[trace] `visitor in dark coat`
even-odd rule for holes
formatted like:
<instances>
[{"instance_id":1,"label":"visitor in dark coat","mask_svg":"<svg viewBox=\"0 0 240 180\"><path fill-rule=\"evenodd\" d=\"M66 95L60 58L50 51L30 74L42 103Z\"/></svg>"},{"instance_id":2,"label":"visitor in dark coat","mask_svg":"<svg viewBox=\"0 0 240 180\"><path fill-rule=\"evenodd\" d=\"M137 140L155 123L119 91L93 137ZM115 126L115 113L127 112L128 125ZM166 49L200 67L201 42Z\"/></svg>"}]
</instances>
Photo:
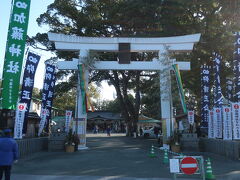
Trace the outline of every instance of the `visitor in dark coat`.
<instances>
[{"instance_id":1,"label":"visitor in dark coat","mask_svg":"<svg viewBox=\"0 0 240 180\"><path fill-rule=\"evenodd\" d=\"M16 141L12 138L10 137L11 133L11 130L9 129L5 129L4 132L4 137L0 137L0 180L2 180L3 174L5 174L5 180L10 180L11 170L12 165L18 158L18 149Z\"/></svg>"}]
</instances>

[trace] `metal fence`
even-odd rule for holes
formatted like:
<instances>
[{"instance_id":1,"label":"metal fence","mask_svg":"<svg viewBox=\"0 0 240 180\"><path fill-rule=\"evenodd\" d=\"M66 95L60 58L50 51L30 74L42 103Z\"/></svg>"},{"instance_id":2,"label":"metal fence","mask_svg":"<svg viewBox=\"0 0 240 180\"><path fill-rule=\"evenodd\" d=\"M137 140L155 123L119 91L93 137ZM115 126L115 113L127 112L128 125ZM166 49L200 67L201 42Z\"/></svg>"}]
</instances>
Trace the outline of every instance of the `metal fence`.
<instances>
[{"instance_id":1,"label":"metal fence","mask_svg":"<svg viewBox=\"0 0 240 180\"><path fill-rule=\"evenodd\" d=\"M39 137L41 138L37 138L25 139L17 140L17 142L19 150L19 156L20 158L25 156L28 155L32 154L36 152L45 151L47 151L48 147L48 137Z\"/></svg>"}]
</instances>

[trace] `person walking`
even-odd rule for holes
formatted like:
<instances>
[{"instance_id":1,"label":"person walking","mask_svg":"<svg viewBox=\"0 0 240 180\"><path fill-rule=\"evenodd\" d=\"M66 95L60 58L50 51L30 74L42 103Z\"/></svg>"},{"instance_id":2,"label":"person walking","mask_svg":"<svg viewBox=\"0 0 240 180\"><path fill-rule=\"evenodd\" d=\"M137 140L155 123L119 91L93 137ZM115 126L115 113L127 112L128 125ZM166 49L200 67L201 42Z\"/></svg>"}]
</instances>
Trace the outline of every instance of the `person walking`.
<instances>
[{"instance_id":1,"label":"person walking","mask_svg":"<svg viewBox=\"0 0 240 180\"><path fill-rule=\"evenodd\" d=\"M2 180L3 176L4 173L5 175L5 180L10 180L11 172L11 168L14 161L17 161L18 157L18 147L16 141L12 138L11 137L11 130L9 129L5 129L4 131L3 129L4 135L4 137L1 137L0 140L0 180Z\"/></svg>"}]
</instances>

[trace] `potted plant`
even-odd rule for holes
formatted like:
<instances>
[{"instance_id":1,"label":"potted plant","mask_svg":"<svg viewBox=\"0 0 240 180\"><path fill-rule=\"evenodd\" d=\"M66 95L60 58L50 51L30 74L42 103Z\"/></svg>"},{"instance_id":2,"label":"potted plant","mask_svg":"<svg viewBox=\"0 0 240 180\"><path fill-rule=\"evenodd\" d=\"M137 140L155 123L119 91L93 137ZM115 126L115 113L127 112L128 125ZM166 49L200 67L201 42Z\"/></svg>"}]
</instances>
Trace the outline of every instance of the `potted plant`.
<instances>
[{"instance_id":1,"label":"potted plant","mask_svg":"<svg viewBox=\"0 0 240 180\"><path fill-rule=\"evenodd\" d=\"M74 152L75 147L74 136L72 133L72 130L70 130L67 135L65 139L65 151L68 152Z\"/></svg>"},{"instance_id":2,"label":"potted plant","mask_svg":"<svg viewBox=\"0 0 240 180\"><path fill-rule=\"evenodd\" d=\"M180 134L176 129L173 134L173 135L170 136L167 142L168 146L169 145L171 149L171 151L179 153L180 151Z\"/></svg>"}]
</instances>

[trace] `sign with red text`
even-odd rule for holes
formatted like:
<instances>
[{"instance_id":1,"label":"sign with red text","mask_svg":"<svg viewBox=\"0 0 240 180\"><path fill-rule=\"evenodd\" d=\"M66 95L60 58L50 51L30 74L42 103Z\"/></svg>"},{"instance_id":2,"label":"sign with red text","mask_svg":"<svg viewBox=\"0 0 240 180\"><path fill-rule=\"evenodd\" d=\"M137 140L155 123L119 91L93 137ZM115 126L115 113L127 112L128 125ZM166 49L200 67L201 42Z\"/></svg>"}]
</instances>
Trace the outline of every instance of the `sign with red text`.
<instances>
[{"instance_id":1,"label":"sign with red text","mask_svg":"<svg viewBox=\"0 0 240 180\"><path fill-rule=\"evenodd\" d=\"M14 132L14 138L17 139L22 139L22 132L24 120L26 108L26 105L27 107L26 103L18 103L16 113L15 119Z\"/></svg>"},{"instance_id":2,"label":"sign with red text","mask_svg":"<svg viewBox=\"0 0 240 180\"><path fill-rule=\"evenodd\" d=\"M213 110L209 110L208 113L208 138L215 138L214 135L214 120L213 115L213 113L214 115Z\"/></svg>"},{"instance_id":3,"label":"sign with red text","mask_svg":"<svg viewBox=\"0 0 240 180\"><path fill-rule=\"evenodd\" d=\"M233 103L231 104L232 114L232 123L233 135L233 139L240 139L240 103Z\"/></svg>"},{"instance_id":4,"label":"sign with red text","mask_svg":"<svg viewBox=\"0 0 240 180\"><path fill-rule=\"evenodd\" d=\"M213 108L213 112L214 126L214 137L217 138L222 138L222 115L221 108L215 108L217 107Z\"/></svg>"},{"instance_id":5,"label":"sign with red text","mask_svg":"<svg viewBox=\"0 0 240 180\"><path fill-rule=\"evenodd\" d=\"M72 111L66 110L65 117L65 132L69 132L70 126L72 119Z\"/></svg>"},{"instance_id":6,"label":"sign with red text","mask_svg":"<svg viewBox=\"0 0 240 180\"><path fill-rule=\"evenodd\" d=\"M227 106L223 106L223 139L226 140L232 140L232 124L231 120L232 122L231 115L231 107Z\"/></svg>"},{"instance_id":7,"label":"sign with red text","mask_svg":"<svg viewBox=\"0 0 240 180\"><path fill-rule=\"evenodd\" d=\"M194 123L194 111L188 111L188 121L190 125L193 125Z\"/></svg>"}]
</instances>

